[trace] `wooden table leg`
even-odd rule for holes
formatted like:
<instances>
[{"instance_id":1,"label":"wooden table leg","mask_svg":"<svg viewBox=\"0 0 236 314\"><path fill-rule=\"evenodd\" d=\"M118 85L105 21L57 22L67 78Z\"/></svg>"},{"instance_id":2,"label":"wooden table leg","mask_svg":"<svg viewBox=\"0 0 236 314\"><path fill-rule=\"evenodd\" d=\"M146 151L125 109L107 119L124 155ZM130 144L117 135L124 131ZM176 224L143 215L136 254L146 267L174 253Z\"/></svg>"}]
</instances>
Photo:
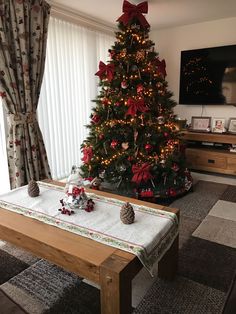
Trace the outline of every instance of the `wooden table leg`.
<instances>
[{"instance_id":1,"label":"wooden table leg","mask_svg":"<svg viewBox=\"0 0 236 314\"><path fill-rule=\"evenodd\" d=\"M158 277L168 280L173 280L177 272L178 266L178 260L179 240L179 234L174 241L172 245L168 251L167 251L158 264Z\"/></svg>"},{"instance_id":2,"label":"wooden table leg","mask_svg":"<svg viewBox=\"0 0 236 314\"><path fill-rule=\"evenodd\" d=\"M108 259L103 262L100 268L100 275L101 297L101 314L128 314L132 312L132 279L136 273L140 270L141 267L139 261L137 265L136 259L131 260L113 253Z\"/></svg>"}]
</instances>

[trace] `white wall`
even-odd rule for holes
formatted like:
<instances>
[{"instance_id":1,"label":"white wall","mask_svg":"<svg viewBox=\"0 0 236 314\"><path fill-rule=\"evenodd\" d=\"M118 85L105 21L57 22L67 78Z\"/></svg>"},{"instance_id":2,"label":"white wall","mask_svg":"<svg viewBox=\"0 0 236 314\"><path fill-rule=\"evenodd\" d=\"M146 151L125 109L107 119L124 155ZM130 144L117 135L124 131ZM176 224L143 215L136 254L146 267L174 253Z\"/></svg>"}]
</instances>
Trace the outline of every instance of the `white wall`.
<instances>
[{"instance_id":1,"label":"white wall","mask_svg":"<svg viewBox=\"0 0 236 314\"><path fill-rule=\"evenodd\" d=\"M166 60L167 68L167 80L169 84L169 88L174 94L174 98L178 103L179 92L180 55L181 50L195 49L225 45L236 44L236 17L233 18L223 19L207 22L159 30L161 31L152 31L150 37L155 43L155 47L161 59L163 58ZM231 117L236 117L236 107L220 105L216 106L210 105L201 106L195 105L178 105L174 108L176 113L181 118L187 118L189 123L192 116L206 116L226 118L227 120Z\"/></svg>"}]
</instances>

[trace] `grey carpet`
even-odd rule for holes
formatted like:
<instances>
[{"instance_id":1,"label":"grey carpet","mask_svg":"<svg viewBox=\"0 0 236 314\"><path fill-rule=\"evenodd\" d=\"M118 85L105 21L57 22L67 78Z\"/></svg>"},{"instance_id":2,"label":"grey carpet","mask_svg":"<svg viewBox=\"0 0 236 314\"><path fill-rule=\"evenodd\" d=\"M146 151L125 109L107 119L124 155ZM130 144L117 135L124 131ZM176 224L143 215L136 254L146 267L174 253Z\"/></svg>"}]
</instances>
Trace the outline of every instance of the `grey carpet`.
<instances>
[{"instance_id":1,"label":"grey carpet","mask_svg":"<svg viewBox=\"0 0 236 314\"><path fill-rule=\"evenodd\" d=\"M178 276L173 282L170 282L158 279L153 285L134 312L134 314L215 314L220 313L224 302L225 296L223 292L211 288L190 280L186 278Z\"/></svg>"},{"instance_id":2,"label":"grey carpet","mask_svg":"<svg viewBox=\"0 0 236 314\"><path fill-rule=\"evenodd\" d=\"M40 260L39 258L18 247L15 246L8 243L5 243L5 244L1 246L1 250L6 252L11 255L23 262L29 265L33 265L35 263Z\"/></svg>"},{"instance_id":3,"label":"grey carpet","mask_svg":"<svg viewBox=\"0 0 236 314\"><path fill-rule=\"evenodd\" d=\"M222 195L228 186L224 184L213 183L206 181L198 181L193 188L193 192L190 192L181 198L178 199L171 203L170 207L174 207L179 208L182 216L184 216L196 219L203 220L213 206Z\"/></svg>"},{"instance_id":4,"label":"grey carpet","mask_svg":"<svg viewBox=\"0 0 236 314\"><path fill-rule=\"evenodd\" d=\"M228 186L226 190L224 192L220 198L220 200L223 200L232 202L236 202L236 186Z\"/></svg>"},{"instance_id":5,"label":"grey carpet","mask_svg":"<svg viewBox=\"0 0 236 314\"><path fill-rule=\"evenodd\" d=\"M71 291L67 291L65 298L59 299L57 303L49 310L43 314L101 314L100 307L100 290L96 288L82 282L80 285L76 285Z\"/></svg>"},{"instance_id":6,"label":"grey carpet","mask_svg":"<svg viewBox=\"0 0 236 314\"><path fill-rule=\"evenodd\" d=\"M54 307L60 299L66 298L68 293L81 283L81 279L73 273L70 273L44 260L40 260L3 284L1 285L1 289L30 314L37 314L42 313Z\"/></svg>"},{"instance_id":7,"label":"grey carpet","mask_svg":"<svg viewBox=\"0 0 236 314\"><path fill-rule=\"evenodd\" d=\"M192 236L182 247L179 252L179 274L190 279L195 281L225 292L229 289L230 283L233 277L233 275L236 269L236 249L226 246L222 245L199 238Z\"/></svg>"},{"instance_id":8,"label":"grey carpet","mask_svg":"<svg viewBox=\"0 0 236 314\"><path fill-rule=\"evenodd\" d=\"M4 283L5 282L14 276L21 272L28 267L28 265L12 255L0 249L0 284Z\"/></svg>"},{"instance_id":9,"label":"grey carpet","mask_svg":"<svg viewBox=\"0 0 236 314\"><path fill-rule=\"evenodd\" d=\"M201 222L201 220L188 217L181 215L180 223L179 236L179 248L181 248L188 240L192 234L200 224Z\"/></svg>"}]
</instances>

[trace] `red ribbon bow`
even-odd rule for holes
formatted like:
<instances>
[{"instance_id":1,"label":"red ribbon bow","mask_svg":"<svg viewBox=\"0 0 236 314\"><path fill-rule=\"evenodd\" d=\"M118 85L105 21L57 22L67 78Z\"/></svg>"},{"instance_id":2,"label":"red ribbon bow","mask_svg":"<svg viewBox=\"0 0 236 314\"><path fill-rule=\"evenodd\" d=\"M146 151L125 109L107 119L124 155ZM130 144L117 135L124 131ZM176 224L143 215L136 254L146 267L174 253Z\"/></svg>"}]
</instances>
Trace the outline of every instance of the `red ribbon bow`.
<instances>
[{"instance_id":1,"label":"red ribbon bow","mask_svg":"<svg viewBox=\"0 0 236 314\"><path fill-rule=\"evenodd\" d=\"M167 73L166 72L166 63L164 59L161 61L157 58L156 57L155 61L154 61L157 67L157 69L158 73L162 75L164 77L166 77Z\"/></svg>"},{"instance_id":2,"label":"red ribbon bow","mask_svg":"<svg viewBox=\"0 0 236 314\"><path fill-rule=\"evenodd\" d=\"M123 10L124 14L117 19L117 21L122 22L126 26L130 20L131 22L133 18L137 18L142 26L145 28L149 27L150 26L146 19L143 15L143 13L148 13L148 5L147 1L145 1L137 5L137 6L132 4L125 0L123 3Z\"/></svg>"},{"instance_id":3,"label":"red ribbon bow","mask_svg":"<svg viewBox=\"0 0 236 314\"><path fill-rule=\"evenodd\" d=\"M127 115L135 116L137 112L137 111L142 112L147 112L149 110L147 106L145 105L144 100L145 99L135 100L131 98L129 98L127 103L128 103L129 108L126 114Z\"/></svg>"},{"instance_id":4,"label":"red ribbon bow","mask_svg":"<svg viewBox=\"0 0 236 314\"><path fill-rule=\"evenodd\" d=\"M88 164L90 161L93 155L93 152L92 147L84 147L83 150L83 155L84 155L82 159L81 160L86 164Z\"/></svg>"},{"instance_id":5,"label":"red ribbon bow","mask_svg":"<svg viewBox=\"0 0 236 314\"><path fill-rule=\"evenodd\" d=\"M153 178L153 177L150 172L151 165L147 163L143 163L142 165L137 165L137 164L132 166L132 170L133 174L134 174L132 178L132 182L136 182L134 183L139 184L141 183L141 181L147 182L148 180Z\"/></svg>"},{"instance_id":6,"label":"red ribbon bow","mask_svg":"<svg viewBox=\"0 0 236 314\"><path fill-rule=\"evenodd\" d=\"M99 63L99 71L94 74L98 76L101 80L103 76L106 75L109 82L113 79L115 67L114 68L114 64L107 64L109 65L104 64L101 60Z\"/></svg>"}]
</instances>

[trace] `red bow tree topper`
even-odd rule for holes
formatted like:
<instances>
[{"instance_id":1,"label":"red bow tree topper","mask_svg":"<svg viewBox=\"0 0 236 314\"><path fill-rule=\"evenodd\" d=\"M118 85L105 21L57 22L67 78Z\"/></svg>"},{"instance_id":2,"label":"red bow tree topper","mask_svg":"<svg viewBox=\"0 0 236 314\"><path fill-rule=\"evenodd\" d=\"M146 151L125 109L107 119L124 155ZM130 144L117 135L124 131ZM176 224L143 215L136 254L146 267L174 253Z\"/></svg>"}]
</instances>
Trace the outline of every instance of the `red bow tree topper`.
<instances>
[{"instance_id":1,"label":"red bow tree topper","mask_svg":"<svg viewBox=\"0 0 236 314\"><path fill-rule=\"evenodd\" d=\"M143 14L148 13L148 5L147 1L141 3L137 5L138 6L132 4L125 0L123 3L123 10L124 14L123 15L119 17L117 21L121 22L126 26L133 18L137 18L142 26L145 28L147 28L150 26Z\"/></svg>"},{"instance_id":2,"label":"red bow tree topper","mask_svg":"<svg viewBox=\"0 0 236 314\"><path fill-rule=\"evenodd\" d=\"M142 99L140 99L136 100L131 98L129 98L127 103L129 107L127 112L126 115L136 116L137 111L142 112L147 112L149 110L147 106L145 105L143 97Z\"/></svg>"},{"instance_id":3,"label":"red bow tree topper","mask_svg":"<svg viewBox=\"0 0 236 314\"><path fill-rule=\"evenodd\" d=\"M132 182L135 182L136 184L140 184L142 181L147 182L148 180L153 178L153 177L150 172L151 168L151 165L147 163L144 163L140 165L137 164L132 166L132 170L133 174L134 174L132 178Z\"/></svg>"},{"instance_id":4,"label":"red bow tree topper","mask_svg":"<svg viewBox=\"0 0 236 314\"><path fill-rule=\"evenodd\" d=\"M107 64L109 65L104 64L101 60L99 63L99 71L96 72L95 75L99 76L100 80L101 79L105 77L107 77L107 78L109 82L113 79L115 67L114 68L114 64Z\"/></svg>"},{"instance_id":5,"label":"red bow tree topper","mask_svg":"<svg viewBox=\"0 0 236 314\"><path fill-rule=\"evenodd\" d=\"M92 147L84 147L83 150L83 158L81 160L86 164L88 164L90 161L93 155L93 152Z\"/></svg>"}]
</instances>

